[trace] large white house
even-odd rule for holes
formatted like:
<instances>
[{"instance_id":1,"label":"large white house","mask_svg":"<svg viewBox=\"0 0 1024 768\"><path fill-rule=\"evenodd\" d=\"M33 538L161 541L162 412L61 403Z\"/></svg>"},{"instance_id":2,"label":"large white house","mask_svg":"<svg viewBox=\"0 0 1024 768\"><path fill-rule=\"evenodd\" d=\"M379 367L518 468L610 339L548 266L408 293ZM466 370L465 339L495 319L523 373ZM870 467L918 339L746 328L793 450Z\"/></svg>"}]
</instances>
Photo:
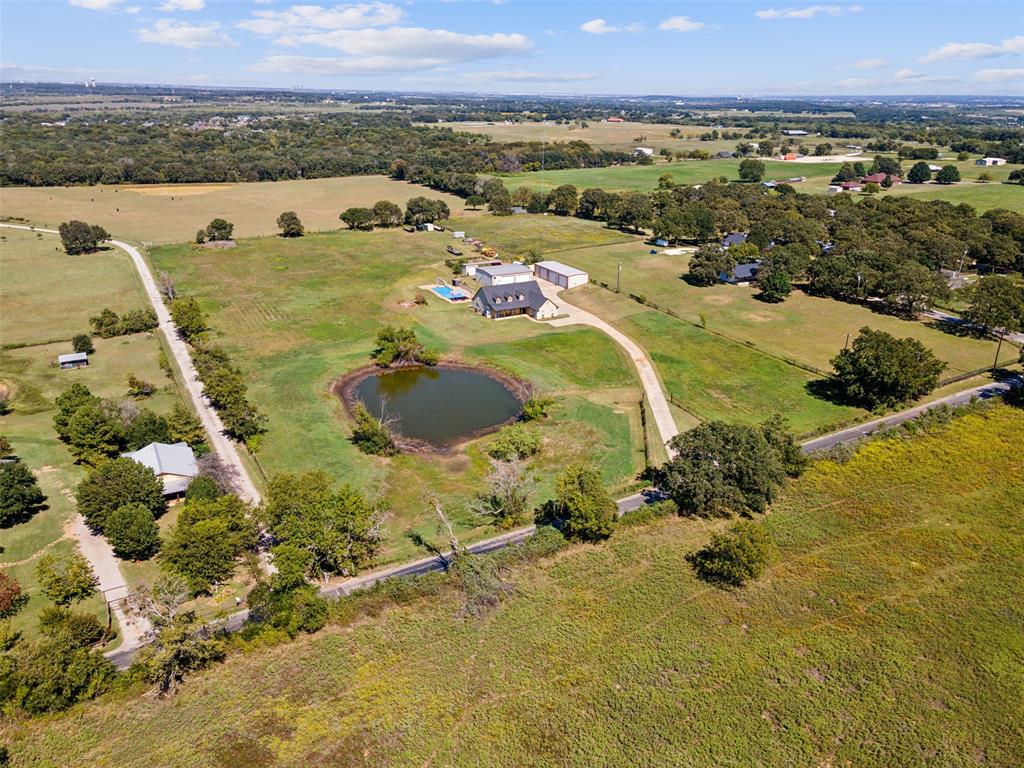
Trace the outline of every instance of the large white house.
<instances>
[{"instance_id":1,"label":"large white house","mask_svg":"<svg viewBox=\"0 0 1024 768\"><path fill-rule=\"evenodd\" d=\"M491 266L476 266L474 278L483 286L507 285L532 281L534 278L531 268L517 261L511 264Z\"/></svg>"},{"instance_id":2,"label":"large white house","mask_svg":"<svg viewBox=\"0 0 1024 768\"><path fill-rule=\"evenodd\" d=\"M563 288L572 288L588 284L589 277L588 273L557 261L542 261L534 264L534 275L538 278L559 286Z\"/></svg>"}]
</instances>

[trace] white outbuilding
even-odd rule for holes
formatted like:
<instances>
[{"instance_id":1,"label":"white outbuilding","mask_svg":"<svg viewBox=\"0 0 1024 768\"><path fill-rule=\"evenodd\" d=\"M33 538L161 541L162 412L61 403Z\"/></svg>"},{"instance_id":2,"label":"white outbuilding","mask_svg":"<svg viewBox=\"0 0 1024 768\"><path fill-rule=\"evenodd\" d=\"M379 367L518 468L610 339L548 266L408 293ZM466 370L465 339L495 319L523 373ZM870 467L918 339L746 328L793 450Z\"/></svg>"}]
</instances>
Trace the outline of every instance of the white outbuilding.
<instances>
[{"instance_id":1,"label":"white outbuilding","mask_svg":"<svg viewBox=\"0 0 1024 768\"><path fill-rule=\"evenodd\" d=\"M493 266L476 266L474 278L483 286L505 285L532 281L534 277L530 267L518 262Z\"/></svg>"},{"instance_id":2,"label":"white outbuilding","mask_svg":"<svg viewBox=\"0 0 1024 768\"><path fill-rule=\"evenodd\" d=\"M994 166L1003 165L1007 162L1005 158L993 157L985 157L975 161L975 164L979 166Z\"/></svg>"},{"instance_id":3,"label":"white outbuilding","mask_svg":"<svg viewBox=\"0 0 1024 768\"><path fill-rule=\"evenodd\" d=\"M534 264L534 274L537 278L559 286L563 288L572 288L588 284L589 278L588 273L557 261L541 261Z\"/></svg>"}]
</instances>

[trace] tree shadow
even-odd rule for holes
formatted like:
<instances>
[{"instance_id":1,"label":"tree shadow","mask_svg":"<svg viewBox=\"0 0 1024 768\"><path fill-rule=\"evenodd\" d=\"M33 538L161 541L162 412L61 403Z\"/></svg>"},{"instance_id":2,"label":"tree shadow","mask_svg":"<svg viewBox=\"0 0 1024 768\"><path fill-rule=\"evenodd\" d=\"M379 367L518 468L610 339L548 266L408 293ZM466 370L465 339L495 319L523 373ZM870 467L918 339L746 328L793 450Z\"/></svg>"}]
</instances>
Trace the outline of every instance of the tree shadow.
<instances>
[{"instance_id":1,"label":"tree shadow","mask_svg":"<svg viewBox=\"0 0 1024 768\"><path fill-rule=\"evenodd\" d=\"M976 327L964 321L938 319L934 319L925 323L926 327L936 330L946 334L964 338L973 338L982 339L986 337L986 334L981 333Z\"/></svg>"},{"instance_id":2,"label":"tree shadow","mask_svg":"<svg viewBox=\"0 0 1024 768\"><path fill-rule=\"evenodd\" d=\"M413 530L408 530L405 534L406 538L419 548L424 549L442 561L447 566L449 562L447 555L431 542L418 532Z\"/></svg>"},{"instance_id":3,"label":"tree shadow","mask_svg":"<svg viewBox=\"0 0 1024 768\"><path fill-rule=\"evenodd\" d=\"M812 396L818 399L827 401L837 405L853 407L862 407L862 404L852 399L830 378L822 378L809 381L805 385L805 390Z\"/></svg>"}]
</instances>

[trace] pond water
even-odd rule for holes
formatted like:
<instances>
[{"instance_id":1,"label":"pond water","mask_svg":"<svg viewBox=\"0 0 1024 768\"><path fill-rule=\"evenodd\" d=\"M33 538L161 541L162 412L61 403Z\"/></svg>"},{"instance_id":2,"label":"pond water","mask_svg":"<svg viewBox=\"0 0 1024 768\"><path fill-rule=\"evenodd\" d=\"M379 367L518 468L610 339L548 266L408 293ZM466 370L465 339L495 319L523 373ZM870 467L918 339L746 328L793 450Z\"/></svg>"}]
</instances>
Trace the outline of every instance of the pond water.
<instances>
[{"instance_id":1,"label":"pond water","mask_svg":"<svg viewBox=\"0 0 1024 768\"><path fill-rule=\"evenodd\" d=\"M439 366L408 368L371 375L357 385L353 393L375 417L380 417L383 397L387 414L398 419L391 427L399 435L441 447L453 445L479 432L512 419L521 412L521 403L501 381L480 370Z\"/></svg>"}]
</instances>

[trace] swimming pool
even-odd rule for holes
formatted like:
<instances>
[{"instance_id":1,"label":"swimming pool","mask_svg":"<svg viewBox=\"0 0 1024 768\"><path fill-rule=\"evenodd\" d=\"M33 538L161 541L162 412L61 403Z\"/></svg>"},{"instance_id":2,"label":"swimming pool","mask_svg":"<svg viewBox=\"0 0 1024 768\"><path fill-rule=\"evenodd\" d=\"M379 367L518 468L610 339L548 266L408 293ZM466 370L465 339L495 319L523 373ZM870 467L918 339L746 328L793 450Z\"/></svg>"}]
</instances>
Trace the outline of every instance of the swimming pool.
<instances>
[{"instance_id":1,"label":"swimming pool","mask_svg":"<svg viewBox=\"0 0 1024 768\"><path fill-rule=\"evenodd\" d=\"M431 286L431 290L441 297L451 302L464 301L470 298L460 289L445 285Z\"/></svg>"}]
</instances>

